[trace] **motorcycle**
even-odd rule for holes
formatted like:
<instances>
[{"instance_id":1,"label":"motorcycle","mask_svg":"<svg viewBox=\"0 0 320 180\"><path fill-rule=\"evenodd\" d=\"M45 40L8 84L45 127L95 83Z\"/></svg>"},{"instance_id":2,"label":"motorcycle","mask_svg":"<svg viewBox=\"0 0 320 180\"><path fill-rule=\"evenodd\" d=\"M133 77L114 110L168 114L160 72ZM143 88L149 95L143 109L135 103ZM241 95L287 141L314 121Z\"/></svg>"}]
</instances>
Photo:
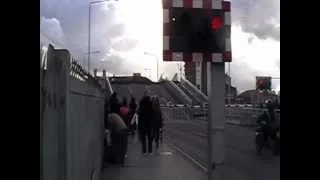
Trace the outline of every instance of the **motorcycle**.
<instances>
[{"instance_id":1,"label":"motorcycle","mask_svg":"<svg viewBox=\"0 0 320 180\"><path fill-rule=\"evenodd\" d=\"M279 155L280 153L280 128L277 128L275 134L276 132L276 138L275 136L273 151L273 155Z\"/></svg>"},{"instance_id":2,"label":"motorcycle","mask_svg":"<svg viewBox=\"0 0 320 180\"><path fill-rule=\"evenodd\" d=\"M271 129L269 130L268 126L267 128L267 123L264 121L262 121L256 130L256 134L255 138L256 144L256 150L259 155L261 155L262 150L265 148L273 149L272 150L272 151L274 155L278 155L280 152L280 129L276 127L275 131L271 130L274 129L270 127ZM271 146L270 142L269 137L265 137L268 135L264 134L268 132L270 132L270 138L271 138L273 142Z\"/></svg>"},{"instance_id":3,"label":"motorcycle","mask_svg":"<svg viewBox=\"0 0 320 180\"><path fill-rule=\"evenodd\" d=\"M261 153L263 149L266 145L267 141L266 143L265 134L264 125L266 125L266 122L264 121L262 121L257 128L255 132L255 138L256 146L256 150L258 154L262 154Z\"/></svg>"}]
</instances>

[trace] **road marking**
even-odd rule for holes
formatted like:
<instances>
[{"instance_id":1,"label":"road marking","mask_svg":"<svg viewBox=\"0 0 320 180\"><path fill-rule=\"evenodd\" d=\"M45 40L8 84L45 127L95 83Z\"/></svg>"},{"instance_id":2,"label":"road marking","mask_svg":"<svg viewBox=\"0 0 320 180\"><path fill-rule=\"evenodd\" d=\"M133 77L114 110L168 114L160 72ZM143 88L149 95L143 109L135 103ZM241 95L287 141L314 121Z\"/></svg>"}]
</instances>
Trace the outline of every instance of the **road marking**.
<instances>
[{"instance_id":1,"label":"road marking","mask_svg":"<svg viewBox=\"0 0 320 180\"><path fill-rule=\"evenodd\" d=\"M190 132L191 134L202 137L208 137L207 134L194 132Z\"/></svg>"},{"instance_id":2,"label":"road marking","mask_svg":"<svg viewBox=\"0 0 320 180\"><path fill-rule=\"evenodd\" d=\"M173 144L174 143L169 142L168 144L174 148L175 150L179 151L179 152L193 163L203 170L206 174L207 172L207 168L202 165L201 164L201 163L193 158L188 154Z\"/></svg>"},{"instance_id":3,"label":"road marking","mask_svg":"<svg viewBox=\"0 0 320 180\"><path fill-rule=\"evenodd\" d=\"M188 133L192 135L203 137L207 137L209 135L202 133L193 131L189 131L181 129L175 129L178 130L181 134L181 132L186 133ZM175 132L174 128L168 128L165 130L171 132L175 133L176 131Z\"/></svg>"}]
</instances>

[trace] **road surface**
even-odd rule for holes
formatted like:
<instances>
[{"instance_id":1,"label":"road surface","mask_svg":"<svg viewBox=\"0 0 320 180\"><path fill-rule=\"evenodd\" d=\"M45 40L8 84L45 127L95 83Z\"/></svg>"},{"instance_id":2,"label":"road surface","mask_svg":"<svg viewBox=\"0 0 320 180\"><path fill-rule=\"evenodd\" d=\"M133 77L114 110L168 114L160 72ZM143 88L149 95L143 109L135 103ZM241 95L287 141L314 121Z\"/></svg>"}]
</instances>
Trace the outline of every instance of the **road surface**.
<instances>
[{"instance_id":1,"label":"road surface","mask_svg":"<svg viewBox=\"0 0 320 180\"><path fill-rule=\"evenodd\" d=\"M224 172L225 179L248 180L280 180L280 158L272 156L271 150L266 149L260 157L255 153L254 139L255 133L254 129L235 125L226 125L225 133L226 157L224 168ZM181 151L181 153L185 154L186 158L191 160L194 164L203 169L207 167L208 142L206 133L207 131L207 123L204 121L197 121L169 120L165 122L165 139Z\"/></svg>"}]
</instances>

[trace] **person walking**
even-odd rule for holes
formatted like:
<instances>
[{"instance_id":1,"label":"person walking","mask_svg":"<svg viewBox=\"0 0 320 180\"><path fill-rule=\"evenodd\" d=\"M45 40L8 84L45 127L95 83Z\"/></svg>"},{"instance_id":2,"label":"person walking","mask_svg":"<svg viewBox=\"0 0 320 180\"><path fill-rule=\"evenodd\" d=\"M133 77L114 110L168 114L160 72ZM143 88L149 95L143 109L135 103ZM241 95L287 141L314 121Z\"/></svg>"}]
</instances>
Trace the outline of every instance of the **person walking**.
<instances>
[{"instance_id":1,"label":"person walking","mask_svg":"<svg viewBox=\"0 0 320 180\"><path fill-rule=\"evenodd\" d=\"M139 104L138 117L139 118L138 122L138 128L140 140L142 144L142 153L145 154L147 153L147 146L148 148L148 153L151 154L152 152L152 128L151 124L152 114L152 103L150 97L149 95L148 97L148 92L146 91Z\"/></svg>"},{"instance_id":2,"label":"person walking","mask_svg":"<svg viewBox=\"0 0 320 180\"><path fill-rule=\"evenodd\" d=\"M125 98L123 98L122 106L120 108L120 115L124 121L127 127L129 127L129 109L127 105L127 99Z\"/></svg>"},{"instance_id":3,"label":"person walking","mask_svg":"<svg viewBox=\"0 0 320 180\"><path fill-rule=\"evenodd\" d=\"M152 100L153 113L152 114L152 127L153 137L155 141L156 145L156 148L160 147L159 146L160 134L162 130L163 124L163 119L161 110L159 100L157 97L154 97Z\"/></svg>"},{"instance_id":4,"label":"person walking","mask_svg":"<svg viewBox=\"0 0 320 180\"><path fill-rule=\"evenodd\" d=\"M124 142L125 146L126 148L128 143L128 133L130 124L129 120L130 122L129 115L129 109L127 105L127 99L125 98L123 98L122 106L120 108L120 116L123 120L126 125L127 129L126 136L124 138ZM126 149L125 156L126 159L127 155L127 148Z\"/></svg>"},{"instance_id":5,"label":"person walking","mask_svg":"<svg viewBox=\"0 0 320 180\"><path fill-rule=\"evenodd\" d=\"M111 154L109 158L110 162L116 164L124 164L125 155L127 151L127 140L126 142L127 134L127 127L123 120L120 116L119 114L120 110L118 103L117 104L115 101L111 103L110 108L110 112L108 115L107 126L111 133Z\"/></svg>"},{"instance_id":6,"label":"person walking","mask_svg":"<svg viewBox=\"0 0 320 180\"><path fill-rule=\"evenodd\" d=\"M117 94L115 91L110 97L109 109L110 112L112 107L114 111L118 111L117 112L113 112L118 114L119 116L120 114L120 108L121 106L118 100Z\"/></svg>"}]
</instances>

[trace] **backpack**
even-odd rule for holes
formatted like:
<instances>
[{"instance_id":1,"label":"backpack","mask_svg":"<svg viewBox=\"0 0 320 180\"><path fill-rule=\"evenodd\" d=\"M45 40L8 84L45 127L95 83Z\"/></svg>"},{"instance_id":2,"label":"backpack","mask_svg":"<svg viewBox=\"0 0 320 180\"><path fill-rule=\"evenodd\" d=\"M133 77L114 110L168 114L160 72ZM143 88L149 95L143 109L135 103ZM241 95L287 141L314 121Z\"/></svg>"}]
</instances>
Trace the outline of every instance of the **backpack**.
<instances>
[{"instance_id":1,"label":"backpack","mask_svg":"<svg viewBox=\"0 0 320 180\"><path fill-rule=\"evenodd\" d=\"M128 128L129 122L129 109L126 107L121 107L120 110L120 115L123 120L127 126Z\"/></svg>"}]
</instances>

